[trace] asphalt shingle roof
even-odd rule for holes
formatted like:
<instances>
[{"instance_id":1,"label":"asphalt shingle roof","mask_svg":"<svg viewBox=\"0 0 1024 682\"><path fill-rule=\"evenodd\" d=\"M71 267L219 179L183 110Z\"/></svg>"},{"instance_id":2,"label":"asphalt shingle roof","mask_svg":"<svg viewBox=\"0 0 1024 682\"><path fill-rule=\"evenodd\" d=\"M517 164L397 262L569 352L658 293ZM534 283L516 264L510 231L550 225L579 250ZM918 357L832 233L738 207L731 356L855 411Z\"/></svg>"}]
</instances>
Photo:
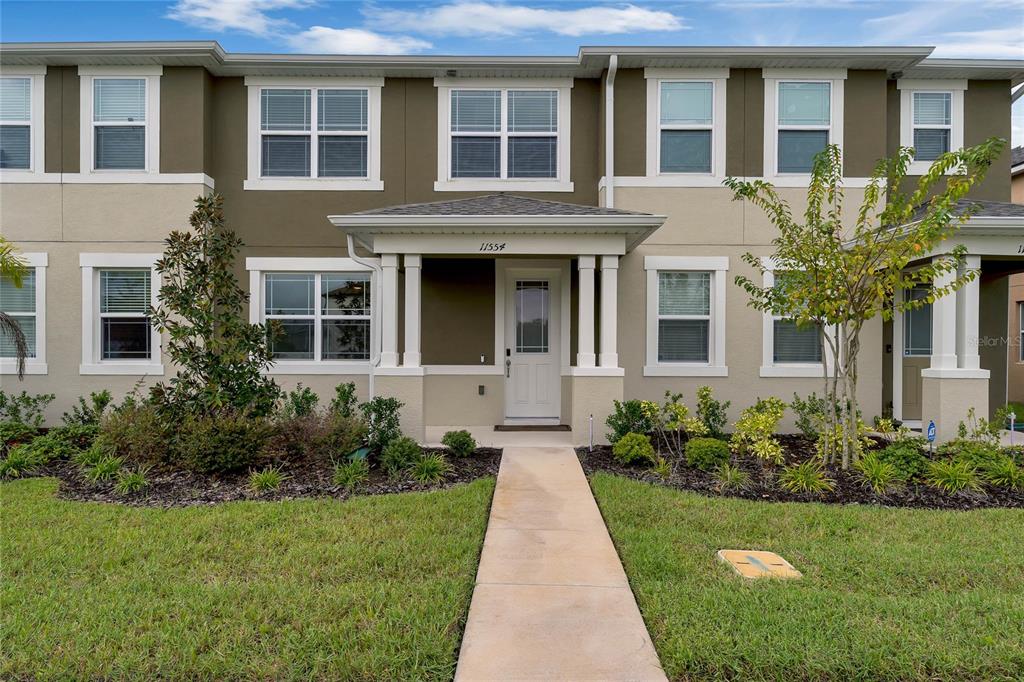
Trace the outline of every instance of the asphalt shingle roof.
<instances>
[{"instance_id":1,"label":"asphalt shingle roof","mask_svg":"<svg viewBox=\"0 0 1024 682\"><path fill-rule=\"evenodd\" d=\"M1024 204L1018 204L1007 202L1000 202L981 200L959 200L956 205L953 212L958 215L962 214L972 205L977 207L972 216L977 217L1019 217L1024 218ZM927 206L920 206L915 213L915 218L919 218L924 215Z\"/></svg>"},{"instance_id":2,"label":"asphalt shingle roof","mask_svg":"<svg viewBox=\"0 0 1024 682\"><path fill-rule=\"evenodd\" d=\"M568 216L648 215L639 212L544 200L509 194L492 194L463 199L391 206L354 213L353 215L392 216Z\"/></svg>"},{"instance_id":3,"label":"asphalt shingle roof","mask_svg":"<svg viewBox=\"0 0 1024 682\"><path fill-rule=\"evenodd\" d=\"M1024 164L1024 146L1018 146L1011 149L1011 168Z\"/></svg>"}]
</instances>

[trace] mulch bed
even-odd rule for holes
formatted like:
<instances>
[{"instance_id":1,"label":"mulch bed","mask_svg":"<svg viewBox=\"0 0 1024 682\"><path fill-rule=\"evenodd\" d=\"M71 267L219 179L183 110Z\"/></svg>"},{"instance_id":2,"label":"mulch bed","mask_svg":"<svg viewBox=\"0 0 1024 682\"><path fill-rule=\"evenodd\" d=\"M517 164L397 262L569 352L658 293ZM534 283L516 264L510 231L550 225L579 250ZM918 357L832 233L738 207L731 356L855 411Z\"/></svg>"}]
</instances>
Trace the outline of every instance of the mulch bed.
<instances>
[{"instance_id":1,"label":"mulch bed","mask_svg":"<svg viewBox=\"0 0 1024 682\"><path fill-rule=\"evenodd\" d=\"M333 469L328 463L307 460L282 463L280 468L288 477L275 492L255 493L249 488L249 472L227 476L206 476L168 467L154 468L147 474L148 488L136 494L122 495L114 491L114 482L92 483L82 477L76 465L68 461L53 462L33 474L37 476L52 476L60 479L58 497L71 500L116 503L134 506L171 508L213 504L244 500L274 501L329 497L341 500L354 496L437 490L497 474L502 450L493 448L478 448L471 456L463 458L446 456L453 469L441 484L423 485L410 479L391 480L379 467L373 466L367 481L350 492L332 482Z\"/></svg>"},{"instance_id":2,"label":"mulch bed","mask_svg":"<svg viewBox=\"0 0 1024 682\"><path fill-rule=\"evenodd\" d=\"M827 476L834 481L834 490L819 495L791 493L778 486L774 472L762 466L761 461L752 455L732 457L732 463L750 474L750 483L746 489L720 492L715 474L690 467L683 461L678 463L669 479L663 480L644 466L623 465L613 458L611 446L595 446L592 452L585 447L577 448L577 453L586 474L603 471L642 481L717 497L721 496L773 502L813 502L831 504L870 504L893 507L957 510L988 508L1024 508L1024 492L984 484L981 492L966 491L950 495L928 485L912 483L879 495L866 485L855 471L846 471L833 467L827 468ZM799 463L816 454L814 442L800 435L778 436L783 446L787 464Z\"/></svg>"}]
</instances>

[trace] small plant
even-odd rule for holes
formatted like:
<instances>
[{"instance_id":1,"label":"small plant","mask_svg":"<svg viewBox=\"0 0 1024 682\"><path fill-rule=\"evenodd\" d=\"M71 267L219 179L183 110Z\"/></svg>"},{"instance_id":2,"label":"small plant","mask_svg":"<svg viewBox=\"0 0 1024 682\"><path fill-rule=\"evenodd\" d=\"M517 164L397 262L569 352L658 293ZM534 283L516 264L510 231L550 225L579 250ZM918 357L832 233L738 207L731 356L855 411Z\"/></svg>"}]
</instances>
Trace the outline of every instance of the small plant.
<instances>
[{"instance_id":1,"label":"small plant","mask_svg":"<svg viewBox=\"0 0 1024 682\"><path fill-rule=\"evenodd\" d=\"M354 415L357 402L356 389L355 383L350 382L337 385L335 391L335 397L331 400L330 407L331 411L344 417L351 417Z\"/></svg>"},{"instance_id":2,"label":"small plant","mask_svg":"<svg viewBox=\"0 0 1024 682\"><path fill-rule=\"evenodd\" d=\"M783 463L783 454L781 444L773 437L785 412L785 403L777 398L771 397L766 399L758 399L754 406L744 409L739 420L735 424L730 443L732 450L739 453L751 452L763 461L775 465Z\"/></svg>"},{"instance_id":3,"label":"small plant","mask_svg":"<svg viewBox=\"0 0 1024 682\"><path fill-rule=\"evenodd\" d=\"M750 481L750 476L740 468L729 463L725 462L719 466L716 472L717 485L716 486L719 492L728 492L746 489L749 485Z\"/></svg>"},{"instance_id":4,"label":"small plant","mask_svg":"<svg viewBox=\"0 0 1024 682\"><path fill-rule=\"evenodd\" d=\"M38 453L25 443L11 448L6 457L0 461L0 479L10 479L22 477L38 468L43 463L39 461Z\"/></svg>"},{"instance_id":5,"label":"small plant","mask_svg":"<svg viewBox=\"0 0 1024 682\"><path fill-rule=\"evenodd\" d=\"M252 491L258 494L268 492L277 491L283 482L290 477L281 471L278 467L273 466L269 466L260 471L254 471L250 472L249 481L249 486Z\"/></svg>"},{"instance_id":6,"label":"small plant","mask_svg":"<svg viewBox=\"0 0 1024 682\"><path fill-rule=\"evenodd\" d=\"M659 456L655 462L651 469L652 473L662 480L667 480L671 477L673 469L672 465L665 457Z\"/></svg>"},{"instance_id":7,"label":"small plant","mask_svg":"<svg viewBox=\"0 0 1024 682\"><path fill-rule=\"evenodd\" d=\"M957 460L964 461L974 468L982 469L999 461L1003 456L998 445L988 442L977 440L973 440L969 439L956 439L948 442L939 447L938 452L941 456L951 457Z\"/></svg>"},{"instance_id":8,"label":"small plant","mask_svg":"<svg viewBox=\"0 0 1024 682\"><path fill-rule=\"evenodd\" d=\"M112 480L120 471L123 461L121 457L106 455L90 464L83 467L82 472L83 476L92 483L97 483Z\"/></svg>"},{"instance_id":9,"label":"small plant","mask_svg":"<svg viewBox=\"0 0 1024 682\"><path fill-rule=\"evenodd\" d=\"M702 386L697 389L697 417L702 421L711 437L720 438L724 435L724 429L728 419L727 413L732 401L720 402L713 397L711 386Z\"/></svg>"},{"instance_id":10,"label":"small plant","mask_svg":"<svg viewBox=\"0 0 1024 682\"><path fill-rule=\"evenodd\" d=\"M189 416L179 425L174 442L174 450L181 463L195 472L210 474L229 473L250 467L263 448L270 434L269 426L264 420L256 416L235 412L223 412L211 415Z\"/></svg>"},{"instance_id":11,"label":"small plant","mask_svg":"<svg viewBox=\"0 0 1024 682\"><path fill-rule=\"evenodd\" d=\"M863 483L871 488L877 494L883 494L899 483L901 479L900 474L892 463L885 461L874 451L860 458L855 466L863 479Z\"/></svg>"},{"instance_id":12,"label":"small plant","mask_svg":"<svg viewBox=\"0 0 1024 682\"><path fill-rule=\"evenodd\" d=\"M654 429L654 422L650 415L649 410L645 410L643 401L637 400L619 401L615 399L613 412L607 417L606 424L611 430L607 435L609 442L616 443L629 433L650 434Z\"/></svg>"},{"instance_id":13,"label":"small plant","mask_svg":"<svg viewBox=\"0 0 1024 682\"><path fill-rule=\"evenodd\" d=\"M467 430L447 431L442 438L442 444L449 448L453 454L459 457L466 457L472 454L478 445L475 440Z\"/></svg>"},{"instance_id":14,"label":"small plant","mask_svg":"<svg viewBox=\"0 0 1024 682\"><path fill-rule=\"evenodd\" d=\"M385 446L381 454L381 465L390 477L394 478L414 464L422 453L420 446L410 437L402 436L394 439Z\"/></svg>"},{"instance_id":15,"label":"small plant","mask_svg":"<svg viewBox=\"0 0 1024 682\"><path fill-rule=\"evenodd\" d=\"M895 421L890 417L889 418L876 416L874 420L874 429L879 433L891 439L898 431Z\"/></svg>"},{"instance_id":16,"label":"small plant","mask_svg":"<svg viewBox=\"0 0 1024 682\"><path fill-rule=\"evenodd\" d=\"M18 447L29 449L37 463L41 466L55 459L64 459L72 456L80 450L75 444L65 441L57 429L53 429L49 432L34 439L30 442Z\"/></svg>"},{"instance_id":17,"label":"small plant","mask_svg":"<svg viewBox=\"0 0 1024 682\"><path fill-rule=\"evenodd\" d=\"M966 490L976 491L981 489L979 477L976 469L968 463L963 461L954 460L950 461L937 461L930 464L927 474L927 482L948 494L954 494Z\"/></svg>"},{"instance_id":18,"label":"small plant","mask_svg":"<svg viewBox=\"0 0 1024 682\"><path fill-rule=\"evenodd\" d=\"M685 448L686 460L689 465L705 471L711 471L718 468L722 464L728 462L730 455L730 449L727 443L716 438L704 437L702 438L693 438L687 442Z\"/></svg>"},{"instance_id":19,"label":"small plant","mask_svg":"<svg viewBox=\"0 0 1024 682\"><path fill-rule=\"evenodd\" d=\"M640 406L653 424L659 446L667 450L672 459L677 460L683 456L686 438L703 437L708 436L708 429L703 421L689 415L689 409L681 400L681 394L666 391L662 406L650 401L643 401Z\"/></svg>"},{"instance_id":20,"label":"small plant","mask_svg":"<svg viewBox=\"0 0 1024 682\"><path fill-rule=\"evenodd\" d=\"M1004 456L1002 459L988 465L984 470L984 475L987 480L995 486L1007 488L1015 490L1024 490L1024 468L1020 467L1012 458Z\"/></svg>"},{"instance_id":21,"label":"small plant","mask_svg":"<svg viewBox=\"0 0 1024 682\"><path fill-rule=\"evenodd\" d=\"M13 421L0 422L0 451L12 448L17 445L30 442L38 432L37 428L21 422Z\"/></svg>"},{"instance_id":22,"label":"small plant","mask_svg":"<svg viewBox=\"0 0 1024 682\"><path fill-rule=\"evenodd\" d=\"M11 422L17 422L38 428L42 426L44 421L44 412L46 408L55 398L55 394L42 394L33 396L24 391L19 394L9 394L0 390L0 421Z\"/></svg>"},{"instance_id":23,"label":"small plant","mask_svg":"<svg viewBox=\"0 0 1024 682\"><path fill-rule=\"evenodd\" d=\"M798 430L806 437L810 439L817 439L821 430L825 426L828 401L812 392L808 397L802 398L794 392L793 401L789 404L795 415L795 424Z\"/></svg>"},{"instance_id":24,"label":"small plant","mask_svg":"<svg viewBox=\"0 0 1024 682\"><path fill-rule=\"evenodd\" d=\"M87 449L75 453L72 457L72 461L81 469L85 469L94 465L102 460L112 456L114 449L102 436Z\"/></svg>"},{"instance_id":25,"label":"small plant","mask_svg":"<svg viewBox=\"0 0 1024 682\"><path fill-rule=\"evenodd\" d=\"M64 424L69 426L76 425L98 425L106 409L112 402L112 394L106 389L98 392L91 392L88 400L80 396L77 403L70 412L65 412L62 417Z\"/></svg>"},{"instance_id":26,"label":"small plant","mask_svg":"<svg viewBox=\"0 0 1024 682\"><path fill-rule=\"evenodd\" d=\"M452 469L451 465L447 462L443 455L439 453L423 453L416 458L408 470L411 477L419 483L427 485L440 483Z\"/></svg>"},{"instance_id":27,"label":"small plant","mask_svg":"<svg viewBox=\"0 0 1024 682\"><path fill-rule=\"evenodd\" d=\"M397 398L377 396L359 406L368 429L367 438L367 444L372 448L379 451L392 441L401 436L400 415L400 410L403 405Z\"/></svg>"},{"instance_id":28,"label":"small plant","mask_svg":"<svg viewBox=\"0 0 1024 682\"><path fill-rule=\"evenodd\" d=\"M370 471L367 459L352 459L345 462L340 463L335 466L333 474L333 480L334 484L350 491L354 490L368 479Z\"/></svg>"},{"instance_id":29,"label":"small plant","mask_svg":"<svg viewBox=\"0 0 1024 682\"><path fill-rule=\"evenodd\" d=\"M655 452L649 437L645 434L635 433L628 433L613 445L613 454L616 460L625 465L636 464L650 464L655 462Z\"/></svg>"},{"instance_id":30,"label":"small plant","mask_svg":"<svg viewBox=\"0 0 1024 682\"><path fill-rule=\"evenodd\" d=\"M308 387L304 387L300 381L294 390L284 394L282 410L282 414L284 418L305 417L314 413L319 403L319 398L315 392Z\"/></svg>"},{"instance_id":31,"label":"small plant","mask_svg":"<svg viewBox=\"0 0 1024 682\"><path fill-rule=\"evenodd\" d=\"M149 465L143 465L133 469L121 469L117 474L117 478L114 488L117 493L121 495L130 495L140 492L149 486L147 475L151 468Z\"/></svg>"},{"instance_id":32,"label":"small plant","mask_svg":"<svg viewBox=\"0 0 1024 682\"><path fill-rule=\"evenodd\" d=\"M898 480L903 481L908 481L920 478L927 471L928 460L921 448L920 440L897 441L874 453L880 461L892 465L895 469Z\"/></svg>"},{"instance_id":33,"label":"small plant","mask_svg":"<svg viewBox=\"0 0 1024 682\"><path fill-rule=\"evenodd\" d=\"M847 427L846 422L840 422L823 428L819 433L816 443L816 450L819 457L825 462L831 453L840 451L844 442L848 443L854 462L858 461L863 452L874 444L868 434L868 428L858 416L856 420L857 438L847 437L846 431Z\"/></svg>"},{"instance_id":34,"label":"small plant","mask_svg":"<svg viewBox=\"0 0 1024 682\"><path fill-rule=\"evenodd\" d=\"M810 459L803 462L784 467L779 476L779 482L783 489L796 493L811 493L818 494L834 490L834 481L828 478L820 462L816 459Z\"/></svg>"},{"instance_id":35,"label":"small plant","mask_svg":"<svg viewBox=\"0 0 1024 682\"><path fill-rule=\"evenodd\" d=\"M969 408L966 422L961 421L958 426L958 440L962 441L967 440L998 446L999 442L999 433L1006 421L1008 410L1005 406L997 410L994 418L990 423L986 418L977 418L975 408Z\"/></svg>"}]
</instances>

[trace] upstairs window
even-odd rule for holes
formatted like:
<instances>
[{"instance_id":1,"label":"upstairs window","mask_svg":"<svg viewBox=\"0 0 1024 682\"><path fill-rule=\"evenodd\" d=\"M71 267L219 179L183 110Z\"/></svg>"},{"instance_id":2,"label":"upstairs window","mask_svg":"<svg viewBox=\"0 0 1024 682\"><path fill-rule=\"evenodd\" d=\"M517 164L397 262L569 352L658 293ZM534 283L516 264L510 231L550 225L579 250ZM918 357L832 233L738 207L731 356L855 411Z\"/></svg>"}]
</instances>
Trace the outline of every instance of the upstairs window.
<instances>
[{"instance_id":1,"label":"upstairs window","mask_svg":"<svg viewBox=\"0 0 1024 682\"><path fill-rule=\"evenodd\" d=\"M712 173L712 154L714 83L709 81L683 82L661 81L660 86L659 113L660 173Z\"/></svg>"},{"instance_id":2,"label":"upstairs window","mask_svg":"<svg viewBox=\"0 0 1024 682\"><path fill-rule=\"evenodd\" d=\"M952 132L952 92L912 92L913 145L915 150L915 161L933 161L943 154L950 151Z\"/></svg>"},{"instance_id":3,"label":"upstairs window","mask_svg":"<svg viewBox=\"0 0 1024 682\"><path fill-rule=\"evenodd\" d=\"M95 157L94 168L98 170L144 170L146 166L146 117L147 111L146 80L142 78L94 78L93 83L93 128Z\"/></svg>"},{"instance_id":4,"label":"upstairs window","mask_svg":"<svg viewBox=\"0 0 1024 682\"><path fill-rule=\"evenodd\" d=\"M810 173L815 155L821 152L829 144L831 131L831 82L779 82L778 87L778 126L777 135L778 163L777 168L779 173Z\"/></svg>"},{"instance_id":5,"label":"upstairs window","mask_svg":"<svg viewBox=\"0 0 1024 682\"><path fill-rule=\"evenodd\" d=\"M29 170L32 165L32 77L1 77L0 82L0 169L8 169Z\"/></svg>"}]
</instances>

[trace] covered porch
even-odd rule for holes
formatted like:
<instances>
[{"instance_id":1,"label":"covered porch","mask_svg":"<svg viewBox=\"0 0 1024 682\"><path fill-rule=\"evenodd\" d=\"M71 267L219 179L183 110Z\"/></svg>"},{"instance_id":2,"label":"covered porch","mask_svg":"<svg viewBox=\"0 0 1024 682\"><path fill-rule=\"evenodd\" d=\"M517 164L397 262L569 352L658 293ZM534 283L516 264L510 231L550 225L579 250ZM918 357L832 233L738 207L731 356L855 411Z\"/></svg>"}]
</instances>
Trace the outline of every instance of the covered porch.
<instances>
[{"instance_id":1,"label":"covered porch","mask_svg":"<svg viewBox=\"0 0 1024 682\"><path fill-rule=\"evenodd\" d=\"M494 427L562 429L539 438L582 444L590 441L592 416L595 442L603 439L604 421L614 399L622 399L624 373L618 359L618 260L658 228L665 218L641 213L497 194L467 199L390 207L356 214L328 216L349 238L349 254L369 252L363 259L375 270L377 284L370 375L371 393L394 396L403 401L403 430L423 442L433 442L447 429L471 427L481 443L498 441Z\"/></svg>"}]
</instances>

